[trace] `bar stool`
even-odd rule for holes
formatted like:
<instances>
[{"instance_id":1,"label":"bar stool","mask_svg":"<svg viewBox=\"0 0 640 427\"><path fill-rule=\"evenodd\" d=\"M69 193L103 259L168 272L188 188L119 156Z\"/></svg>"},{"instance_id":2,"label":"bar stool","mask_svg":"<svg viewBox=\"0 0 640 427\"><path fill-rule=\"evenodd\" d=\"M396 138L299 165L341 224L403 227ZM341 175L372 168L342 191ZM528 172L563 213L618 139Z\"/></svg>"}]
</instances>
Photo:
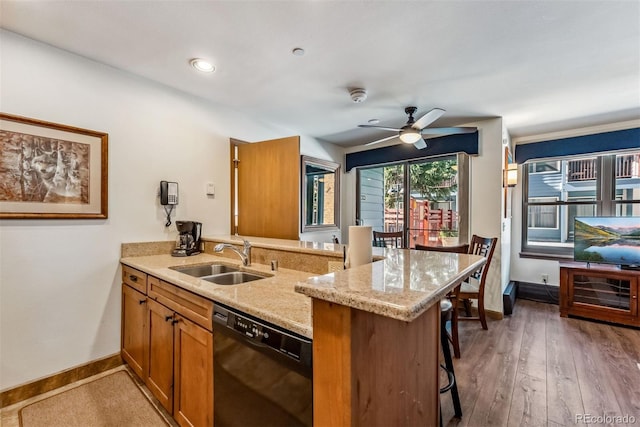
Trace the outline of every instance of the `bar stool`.
<instances>
[{"instance_id":1,"label":"bar stool","mask_svg":"<svg viewBox=\"0 0 640 427\"><path fill-rule=\"evenodd\" d=\"M462 417L462 412L459 394L457 387L448 336L446 328L446 322L452 319L453 305L449 299L446 298L440 301L441 317L441 326L440 335L441 343L444 359L444 365L439 365L446 371L448 378L448 384L440 389L441 394L451 391L452 401L453 401L455 417L460 418ZM442 411L440 408L440 426L442 427Z\"/></svg>"}]
</instances>

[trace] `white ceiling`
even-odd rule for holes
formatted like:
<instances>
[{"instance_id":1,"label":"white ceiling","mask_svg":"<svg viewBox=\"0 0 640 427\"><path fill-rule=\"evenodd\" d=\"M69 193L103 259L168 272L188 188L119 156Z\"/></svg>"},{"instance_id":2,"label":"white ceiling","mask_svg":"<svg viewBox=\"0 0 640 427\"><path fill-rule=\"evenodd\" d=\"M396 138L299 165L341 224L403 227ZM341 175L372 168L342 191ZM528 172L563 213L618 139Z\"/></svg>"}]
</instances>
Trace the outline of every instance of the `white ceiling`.
<instances>
[{"instance_id":1,"label":"white ceiling","mask_svg":"<svg viewBox=\"0 0 640 427\"><path fill-rule=\"evenodd\" d=\"M640 118L640 1L628 1L246 1L45 1L1 0L0 23L3 28L224 105L246 112L258 121L272 123L307 135L346 146L370 141L389 133L355 127L377 117L385 127L405 124L404 106L418 106L417 117L436 106L448 112L432 126L453 126L480 119L501 116L512 137ZM218 69L211 75L197 74L187 63L193 57L210 58ZM353 104L347 90L352 87L367 88L368 100ZM290 53L295 46L304 48L307 54L299 58Z\"/></svg>"}]
</instances>

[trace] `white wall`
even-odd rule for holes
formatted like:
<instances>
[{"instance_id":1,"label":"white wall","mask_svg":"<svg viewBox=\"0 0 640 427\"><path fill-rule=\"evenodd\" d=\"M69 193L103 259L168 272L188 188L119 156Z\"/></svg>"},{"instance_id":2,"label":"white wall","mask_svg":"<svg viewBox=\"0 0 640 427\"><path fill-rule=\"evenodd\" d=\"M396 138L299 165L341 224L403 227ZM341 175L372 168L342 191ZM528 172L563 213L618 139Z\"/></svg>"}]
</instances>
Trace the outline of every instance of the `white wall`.
<instances>
[{"instance_id":1,"label":"white wall","mask_svg":"<svg viewBox=\"0 0 640 427\"><path fill-rule=\"evenodd\" d=\"M160 180L178 181L180 186L180 201L173 218L202 221L205 236L229 232L229 137L252 141L295 135L296 131L255 124L241 114L123 72L2 30L0 58L0 109L4 112L77 127L107 132L109 136L109 219L103 220L0 220L0 389L5 389L118 352L120 344L120 272L118 264L121 242L173 240L177 233L174 225L166 229L164 212L156 197ZM303 153L342 162L342 154L310 138L302 137L301 149ZM216 197L205 196L205 182L216 183Z\"/></svg>"},{"instance_id":2,"label":"white wall","mask_svg":"<svg viewBox=\"0 0 640 427\"><path fill-rule=\"evenodd\" d=\"M485 309L503 313L502 292L508 283L508 276L503 276L502 261L502 224L503 218L502 165L503 161L502 130L502 118L496 118L488 120L466 124L464 126L476 126L479 130L480 154L471 158L471 166L470 209L471 213L470 228L470 236L474 234L486 237L499 237L497 244L490 266L485 287Z\"/></svg>"}]
</instances>

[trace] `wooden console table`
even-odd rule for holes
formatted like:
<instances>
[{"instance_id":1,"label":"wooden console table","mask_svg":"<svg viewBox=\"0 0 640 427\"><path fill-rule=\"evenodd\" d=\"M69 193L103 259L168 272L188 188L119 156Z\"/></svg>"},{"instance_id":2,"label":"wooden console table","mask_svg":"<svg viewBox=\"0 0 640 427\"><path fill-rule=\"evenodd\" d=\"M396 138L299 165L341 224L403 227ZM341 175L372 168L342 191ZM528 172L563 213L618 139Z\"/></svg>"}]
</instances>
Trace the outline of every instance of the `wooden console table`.
<instances>
[{"instance_id":1,"label":"wooden console table","mask_svg":"<svg viewBox=\"0 0 640 427\"><path fill-rule=\"evenodd\" d=\"M638 311L638 293L640 281L640 271L634 270L624 270L612 265L592 264L572 262L570 263L560 263L560 316L565 317L570 315L575 316L634 326L640 326L640 317Z\"/></svg>"}]
</instances>

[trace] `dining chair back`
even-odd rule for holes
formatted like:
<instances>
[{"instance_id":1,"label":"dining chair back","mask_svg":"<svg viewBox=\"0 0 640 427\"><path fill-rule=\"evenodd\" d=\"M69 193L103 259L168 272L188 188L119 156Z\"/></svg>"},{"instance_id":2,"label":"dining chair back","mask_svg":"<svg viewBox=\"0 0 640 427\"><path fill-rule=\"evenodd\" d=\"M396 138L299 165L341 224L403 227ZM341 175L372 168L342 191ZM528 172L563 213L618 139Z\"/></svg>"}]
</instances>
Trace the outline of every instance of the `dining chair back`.
<instances>
[{"instance_id":1,"label":"dining chair back","mask_svg":"<svg viewBox=\"0 0 640 427\"><path fill-rule=\"evenodd\" d=\"M473 235L469 247L469 254L473 254L482 256L486 258L486 263L472 275L470 279L466 282L462 283L458 291L456 291L456 297L459 302L463 302L465 307L466 317L457 317L457 310L452 317L457 320L473 320L480 321L483 329L488 329L486 319L486 315L484 305L484 295L487 276L497 242L497 238L482 237L477 235ZM478 307L478 316L471 316L471 300L476 298Z\"/></svg>"},{"instance_id":2,"label":"dining chair back","mask_svg":"<svg viewBox=\"0 0 640 427\"><path fill-rule=\"evenodd\" d=\"M392 232L383 232L373 231L373 246L380 247L402 248L403 233L402 231Z\"/></svg>"},{"instance_id":3,"label":"dining chair back","mask_svg":"<svg viewBox=\"0 0 640 427\"><path fill-rule=\"evenodd\" d=\"M446 319L442 320L446 323L448 320L451 326L449 331L444 324L443 327L449 342L453 345L454 355L456 358L460 358L460 348L458 336L458 331L456 318L457 300L454 295L459 291L459 286L458 286L446 296L452 307L449 314ZM432 246L416 244L415 247L416 250L422 250L438 252L443 252L463 254L467 254L469 251L469 244L463 244L452 246Z\"/></svg>"}]
</instances>

